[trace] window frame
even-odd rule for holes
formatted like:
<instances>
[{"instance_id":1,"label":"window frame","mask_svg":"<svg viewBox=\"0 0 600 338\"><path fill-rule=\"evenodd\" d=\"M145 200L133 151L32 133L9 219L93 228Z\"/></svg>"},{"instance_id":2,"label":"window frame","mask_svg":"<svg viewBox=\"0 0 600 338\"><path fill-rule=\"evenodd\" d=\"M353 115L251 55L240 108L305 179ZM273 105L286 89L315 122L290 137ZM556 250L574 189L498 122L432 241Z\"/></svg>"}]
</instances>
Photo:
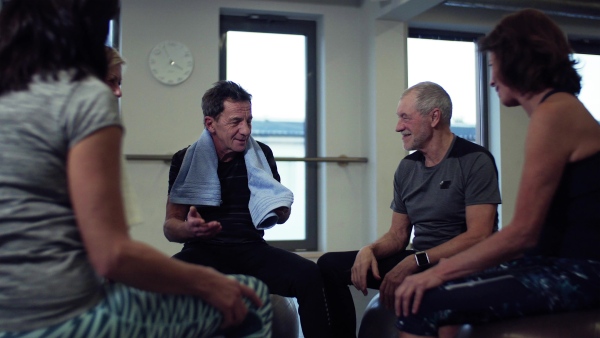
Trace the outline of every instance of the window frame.
<instances>
[{"instance_id":1,"label":"window frame","mask_svg":"<svg viewBox=\"0 0 600 338\"><path fill-rule=\"evenodd\" d=\"M569 38L569 43L574 52L578 54L583 54L600 55L600 40L584 38Z\"/></svg>"},{"instance_id":2,"label":"window frame","mask_svg":"<svg viewBox=\"0 0 600 338\"><path fill-rule=\"evenodd\" d=\"M284 16L264 14L236 15L230 15L220 14L219 75L219 80L226 80L227 40L227 31L236 31L266 33L304 35L306 39L306 101L305 134L306 157L317 157L317 90L316 67L317 63L316 50L316 21L291 19ZM302 240L268 241L270 245L291 251L301 252L306 251L316 251L318 247L318 164L313 162L304 162L306 170L306 201L305 230L306 238Z\"/></svg>"}]
</instances>

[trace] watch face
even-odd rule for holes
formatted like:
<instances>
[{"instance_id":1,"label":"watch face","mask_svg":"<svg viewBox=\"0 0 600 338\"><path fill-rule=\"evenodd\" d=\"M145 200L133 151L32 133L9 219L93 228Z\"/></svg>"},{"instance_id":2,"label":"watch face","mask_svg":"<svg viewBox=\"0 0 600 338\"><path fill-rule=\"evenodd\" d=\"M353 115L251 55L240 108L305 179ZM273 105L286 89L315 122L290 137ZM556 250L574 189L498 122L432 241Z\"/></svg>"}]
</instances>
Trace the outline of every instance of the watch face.
<instances>
[{"instance_id":1,"label":"watch face","mask_svg":"<svg viewBox=\"0 0 600 338\"><path fill-rule=\"evenodd\" d=\"M183 82L191 75L194 64L192 54L188 47L181 43L176 41L164 41L157 44L152 50L149 57L149 65L152 75L159 81L168 85L175 85Z\"/></svg>"},{"instance_id":2,"label":"watch face","mask_svg":"<svg viewBox=\"0 0 600 338\"><path fill-rule=\"evenodd\" d=\"M425 266L429 265L429 260L427 256L426 252L418 252L415 254L415 258L418 266Z\"/></svg>"}]
</instances>

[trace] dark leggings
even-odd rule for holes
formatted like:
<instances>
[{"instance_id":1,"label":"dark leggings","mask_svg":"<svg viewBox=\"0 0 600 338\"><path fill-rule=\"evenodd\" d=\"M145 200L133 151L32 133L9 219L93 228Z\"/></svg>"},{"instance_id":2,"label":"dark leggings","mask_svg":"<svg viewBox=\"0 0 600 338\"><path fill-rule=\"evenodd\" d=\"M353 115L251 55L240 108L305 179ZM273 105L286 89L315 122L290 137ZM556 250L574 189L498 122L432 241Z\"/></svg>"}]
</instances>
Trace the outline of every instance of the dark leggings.
<instances>
[{"instance_id":1,"label":"dark leggings","mask_svg":"<svg viewBox=\"0 0 600 338\"><path fill-rule=\"evenodd\" d=\"M484 323L495 320L519 317L530 315L586 309L600 306L600 262L542 257L525 257L465 278L452 281L426 292L419 310L418 314L399 318L396 324L400 331L423 336L437 336L439 327L447 325Z\"/></svg>"},{"instance_id":2,"label":"dark leggings","mask_svg":"<svg viewBox=\"0 0 600 338\"><path fill-rule=\"evenodd\" d=\"M354 263L358 251L349 251L345 252L335 252L327 253L321 256L317 263L322 274L326 297L330 315L333 334L336 338L356 337L356 317L355 308L351 293L348 286L352 285L351 276L351 269ZM394 255L378 261L378 266L380 274L382 278L401 261L407 256L412 255L416 252L411 250L405 250ZM370 271L367 275L367 287L373 289L379 289L381 281L374 278Z\"/></svg>"},{"instance_id":3,"label":"dark leggings","mask_svg":"<svg viewBox=\"0 0 600 338\"><path fill-rule=\"evenodd\" d=\"M243 274L253 276L264 282L268 287L271 293L287 297L295 297L298 302L298 309L303 333L305 337L310 338L317 337L322 338L331 337L330 332L328 313L324 295L322 279L318 267L314 262L291 252L270 246L265 241L232 245L196 245L192 247L187 246L173 257L188 262L212 267L225 274Z\"/></svg>"}]
</instances>

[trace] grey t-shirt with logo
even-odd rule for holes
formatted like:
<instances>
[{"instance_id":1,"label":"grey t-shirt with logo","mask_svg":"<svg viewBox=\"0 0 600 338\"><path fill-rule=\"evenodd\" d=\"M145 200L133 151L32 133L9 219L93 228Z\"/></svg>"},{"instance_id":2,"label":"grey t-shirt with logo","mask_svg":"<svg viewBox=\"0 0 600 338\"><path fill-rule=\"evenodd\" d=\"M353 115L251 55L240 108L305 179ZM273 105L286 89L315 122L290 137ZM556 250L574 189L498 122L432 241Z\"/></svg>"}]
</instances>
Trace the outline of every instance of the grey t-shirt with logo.
<instances>
[{"instance_id":1,"label":"grey t-shirt with logo","mask_svg":"<svg viewBox=\"0 0 600 338\"><path fill-rule=\"evenodd\" d=\"M413 248L418 251L426 250L444 243L462 233L466 231L466 215L465 208L470 205L485 204L500 204L501 200L498 182L498 175L493 156L485 148L456 136L444 159L438 164L432 167L426 167L424 156L418 151L407 156L400 162L394 177L394 198L391 204L392 210L398 213L407 214L414 229ZM497 214L493 229L497 230L498 220Z\"/></svg>"}]
</instances>

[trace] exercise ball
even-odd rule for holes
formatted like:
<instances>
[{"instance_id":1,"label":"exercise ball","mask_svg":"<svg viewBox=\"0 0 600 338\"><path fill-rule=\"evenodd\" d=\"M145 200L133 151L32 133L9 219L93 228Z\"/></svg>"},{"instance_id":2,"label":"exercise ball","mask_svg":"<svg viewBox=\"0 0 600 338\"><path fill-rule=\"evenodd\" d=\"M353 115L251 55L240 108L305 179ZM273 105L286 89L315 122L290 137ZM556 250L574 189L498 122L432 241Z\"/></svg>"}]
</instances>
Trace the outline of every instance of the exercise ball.
<instances>
[{"instance_id":1,"label":"exercise ball","mask_svg":"<svg viewBox=\"0 0 600 338\"><path fill-rule=\"evenodd\" d=\"M272 338L298 338L299 334L299 327L297 310L295 303L292 299L274 294L271 294L271 298L273 314L272 327Z\"/></svg>"},{"instance_id":2,"label":"exercise ball","mask_svg":"<svg viewBox=\"0 0 600 338\"><path fill-rule=\"evenodd\" d=\"M384 305L379 300L379 294L377 294L370 301L366 308L361 321L358 336L360 338L371 338L375 337L380 338L398 338L399 332L395 325L397 318L391 310L386 309Z\"/></svg>"}]
</instances>

